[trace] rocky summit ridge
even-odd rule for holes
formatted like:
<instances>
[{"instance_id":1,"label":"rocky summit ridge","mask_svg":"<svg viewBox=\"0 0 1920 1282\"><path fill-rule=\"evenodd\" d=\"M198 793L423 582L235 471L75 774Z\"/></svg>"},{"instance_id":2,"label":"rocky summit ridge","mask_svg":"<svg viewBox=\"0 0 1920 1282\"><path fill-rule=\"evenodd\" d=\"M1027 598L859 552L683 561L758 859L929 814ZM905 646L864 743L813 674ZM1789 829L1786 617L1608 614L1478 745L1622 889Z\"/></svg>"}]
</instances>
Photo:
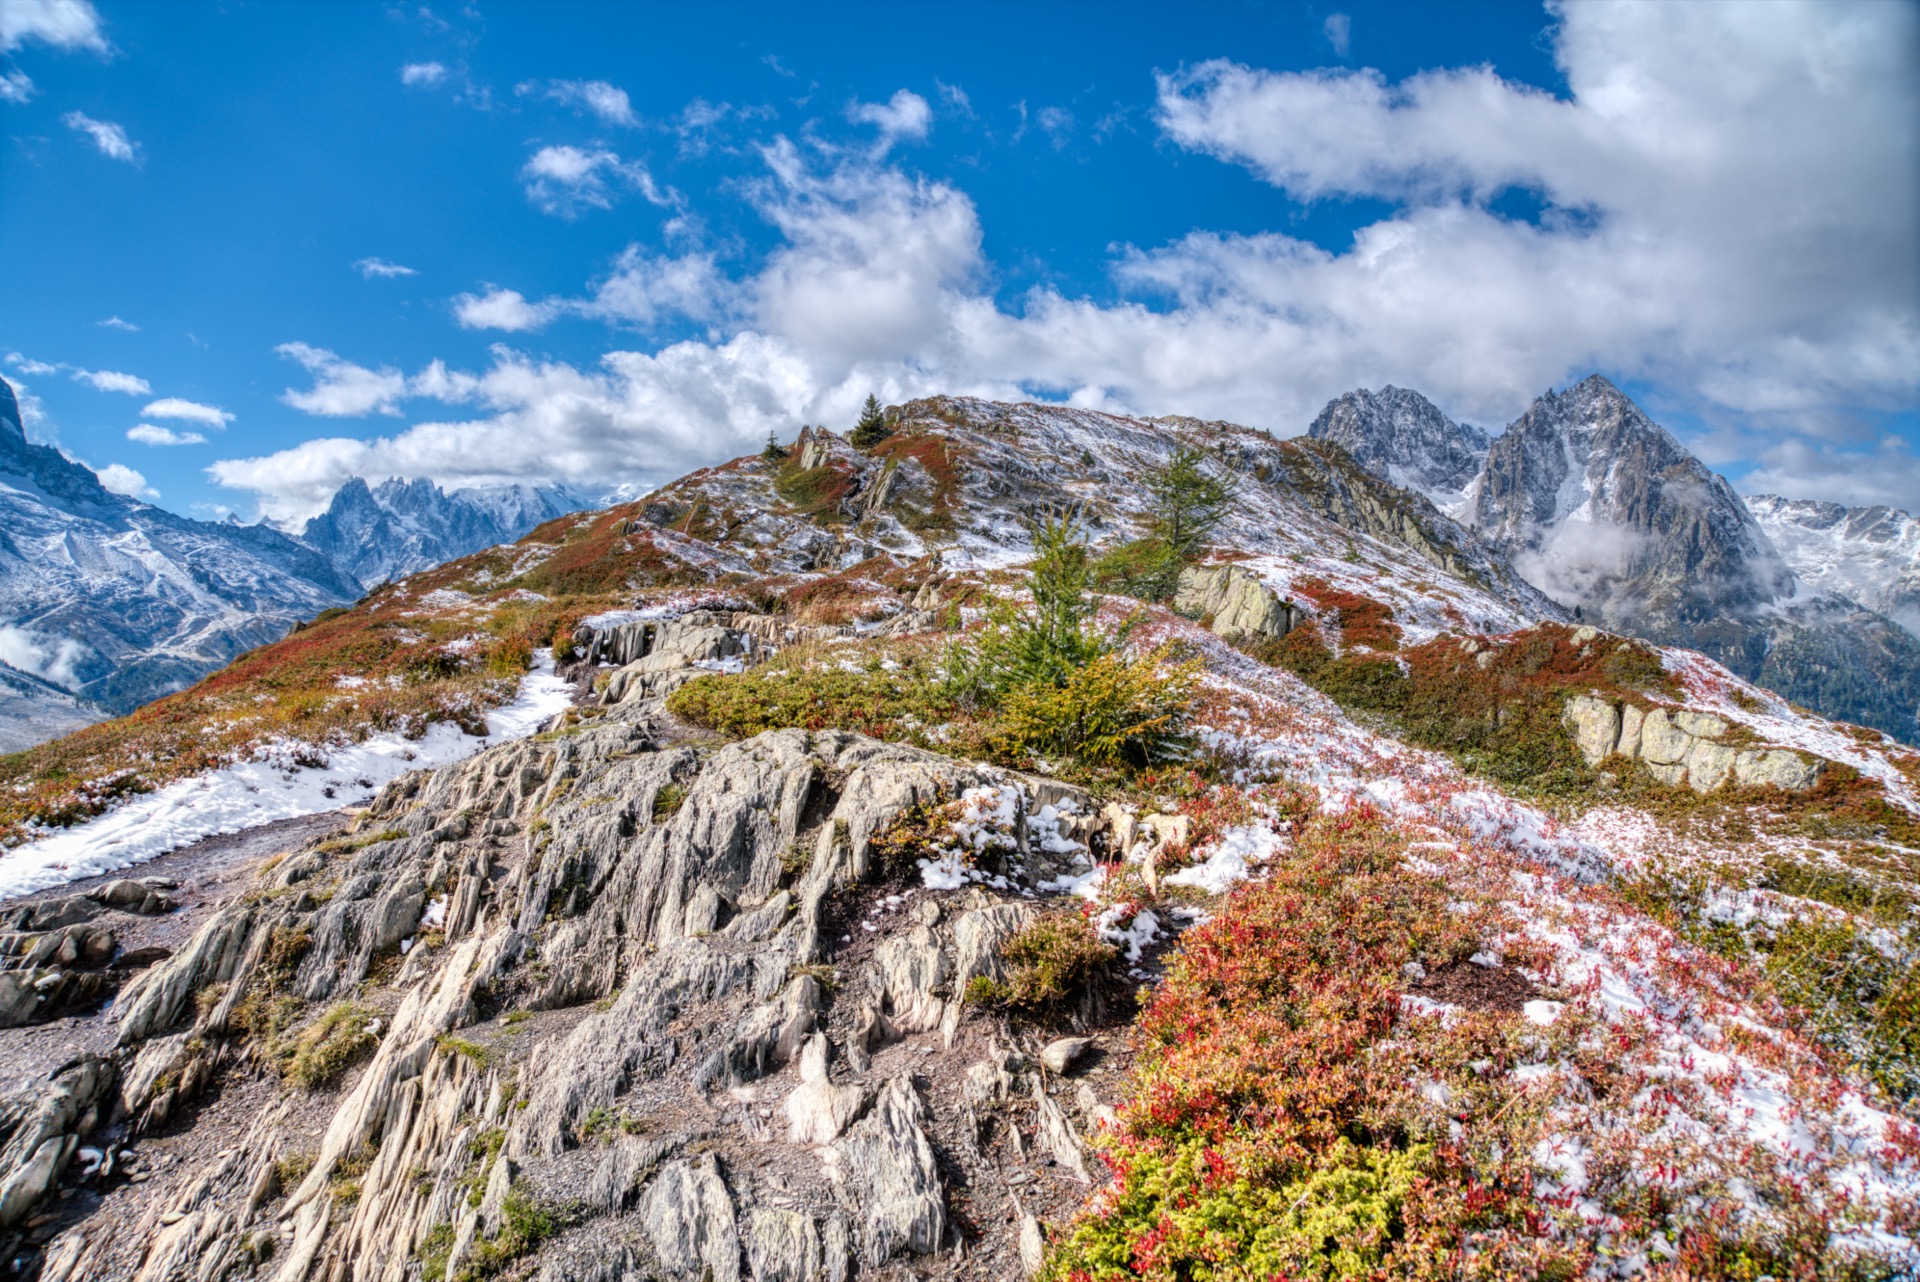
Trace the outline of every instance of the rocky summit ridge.
<instances>
[{"instance_id":1,"label":"rocky summit ridge","mask_svg":"<svg viewBox=\"0 0 1920 1282\"><path fill-rule=\"evenodd\" d=\"M1340 443L1363 467L1426 494L1475 531L1529 583L1606 627L1704 651L1738 672L1824 713L1886 729L1913 742L1920 733L1920 639L1880 609L1901 599L1886 570L1852 573L1853 550L1894 537L1891 526L1851 544L1814 533L1833 530L1840 519L1742 498L1609 381L1597 375L1540 398L1490 443L1453 428L1436 407L1401 389L1347 395L1324 410L1311 435ZM1444 462L1422 468L1405 461L1423 451ZM1462 464L1479 448L1478 467L1462 480ZM1823 555L1813 549L1820 538L1833 546Z\"/></svg>"},{"instance_id":2,"label":"rocky summit ridge","mask_svg":"<svg viewBox=\"0 0 1920 1282\"><path fill-rule=\"evenodd\" d=\"M565 710L449 765L402 774L361 804L188 843L150 864L0 903L0 1241L16 1270L55 1280L918 1279L1457 1276L1466 1258L1493 1276L1896 1276L1920 1262L1920 1049L1911 1044L1920 755L1878 732L1826 722L1702 655L1581 624L1517 576L1490 541L1326 442L1279 441L1234 425L939 397L897 406L868 450L824 430L396 582L143 712L0 762L0 870L56 840L77 859L103 819L191 815L273 776L324 775L327 755L511 707L536 680L571 683ZM1152 759L1092 758L1022 731L1049 703L990 704L964 663L1042 594L1043 518L1070 512L1100 566L1125 568L1163 526L1150 481L1181 461L1239 490L1167 602L1092 588L1082 625L1117 644L1064 676L1082 696L1146 681L1185 722L1185 745Z\"/></svg>"}]
</instances>

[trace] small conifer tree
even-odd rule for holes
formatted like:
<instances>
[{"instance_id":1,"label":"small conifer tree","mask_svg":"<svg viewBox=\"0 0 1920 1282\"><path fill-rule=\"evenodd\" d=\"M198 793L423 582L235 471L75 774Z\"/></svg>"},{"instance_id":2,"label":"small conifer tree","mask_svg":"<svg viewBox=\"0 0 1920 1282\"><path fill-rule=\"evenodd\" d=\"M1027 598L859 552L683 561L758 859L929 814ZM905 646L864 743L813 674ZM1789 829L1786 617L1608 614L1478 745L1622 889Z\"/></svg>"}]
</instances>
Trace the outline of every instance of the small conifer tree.
<instances>
[{"instance_id":1,"label":"small conifer tree","mask_svg":"<svg viewBox=\"0 0 1920 1282\"><path fill-rule=\"evenodd\" d=\"M780 462L785 460L788 452L785 447L780 444L774 431L770 430L761 456L769 461Z\"/></svg>"},{"instance_id":2,"label":"small conifer tree","mask_svg":"<svg viewBox=\"0 0 1920 1282\"><path fill-rule=\"evenodd\" d=\"M1097 578L1141 599L1163 601L1173 596L1181 571L1203 555L1207 542L1235 500L1237 487L1231 479L1214 476L1205 471L1206 452L1197 446L1179 449L1165 465L1149 470L1142 479L1154 501L1147 518L1149 536L1112 550L1098 568Z\"/></svg>"},{"instance_id":3,"label":"small conifer tree","mask_svg":"<svg viewBox=\"0 0 1920 1282\"><path fill-rule=\"evenodd\" d=\"M869 450L891 434L876 396L869 394L855 427L849 438L851 443L858 449Z\"/></svg>"}]
</instances>

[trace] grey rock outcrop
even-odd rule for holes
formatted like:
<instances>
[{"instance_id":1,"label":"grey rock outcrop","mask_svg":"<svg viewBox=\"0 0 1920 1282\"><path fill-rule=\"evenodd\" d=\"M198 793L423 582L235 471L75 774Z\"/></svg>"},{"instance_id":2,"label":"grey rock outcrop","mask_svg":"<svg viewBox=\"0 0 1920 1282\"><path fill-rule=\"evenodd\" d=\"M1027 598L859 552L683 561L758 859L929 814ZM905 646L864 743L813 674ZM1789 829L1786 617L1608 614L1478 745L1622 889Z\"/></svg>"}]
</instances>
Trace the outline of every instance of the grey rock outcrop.
<instances>
[{"instance_id":1,"label":"grey rock outcrop","mask_svg":"<svg viewBox=\"0 0 1920 1282\"><path fill-rule=\"evenodd\" d=\"M48 1195L73 1157L80 1140L104 1120L116 1072L111 1061L89 1055L55 1075L46 1089L29 1098L6 1101L0 1108L0 1230L14 1229Z\"/></svg>"},{"instance_id":2,"label":"grey rock outcrop","mask_svg":"<svg viewBox=\"0 0 1920 1282\"><path fill-rule=\"evenodd\" d=\"M1567 700L1562 719L1586 763L1596 767L1613 755L1643 761L1656 778L1671 786L1684 785L1699 793L1708 793L1730 780L1737 786L1771 787L1789 791L1804 791L1816 785L1826 765L1823 760L1786 748L1723 743L1730 727L1723 718L1691 710L1617 703L1597 695L1579 695Z\"/></svg>"},{"instance_id":3,"label":"grey rock outcrop","mask_svg":"<svg viewBox=\"0 0 1920 1282\"><path fill-rule=\"evenodd\" d=\"M1211 630L1228 640L1284 637L1294 625L1294 607L1290 601L1284 601L1252 572L1236 565L1210 567L1194 566L1184 569L1179 576L1174 602L1175 609L1189 615L1208 619Z\"/></svg>"},{"instance_id":4,"label":"grey rock outcrop","mask_svg":"<svg viewBox=\"0 0 1920 1282\"><path fill-rule=\"evenodd\" d=\"M670 1277L692 1279L696 1282L739 1282L741 1249L733 1201L714 1159L710 1156L671 1163L658 1172L642 1204L643 1220L657 1258Z\"/></svg>"},{"instance_id":5,"label":"grey rock outcrop","mask_svg":"<svg viewBox=\"0 0 1920 1282\"><path fill-rule=\"evenodd\" d=\"M866 1266L877 1267L899 1251L928 1254L939 1248L947 1227L941 1179L926 1133L928 1115L909 1077L894 1077L883 1084L868 1114L835 1145L849 1184L856 1191L861 1213L861 1257Z\"/></svg>"},{"instance_id":6,"label":"grey rock outcrop","mask_svg":"<svg viewBox=\"0 0 1920 1282\"><path fill-rule=\"evenodd\" d=\"M97 1095L142 1128L216 1109L234 1068L260 1049L256 1012L271 1002L289 1039L348 996L382 1008L371 1056L307 1109L293 1097L261 1113L245 1144L180 1171L178 1180L48 1243L49 1277L183 1277L202 1259L214 1279L256 1268L249 1243L266 1233L277 1246L257 1275L281 1282L416 1282L423 1259L457 1274L470 1263L515 1258L527 1277L847 1278L904 1257L944 1258L958 1246L946 1202L956 1170L996 1227L965 1243L968 1256L1008 1275L1019 1272L1015 1207L970 1108L942 1113L911 1075L921 1058L992 1023L954 999L956 973L994 970L999 942L1035 909L982 887L922 896L853 952L831 915L873 869L872 842L912 805L989 783L1020 789L1019 823L1044 800L1091 814L1091 800L1068 789L849 734L782 731L718 748L660 745L657 705L626 703L564 735L516 742L389 786L359 821L360 841L295 850L124 991L116 1008L121 1046ZM18 1160L22 1208L44 1201L71 1138L91 1123L75 1108ZM1047 1145L1068 1164L1086 1105L1052 1099ZM1036 880L1086 865L1024 839L1019 857ZM526 1233L539 1206L576 1208L551 1242ZM1045 1176L1079 1191L1085 1158ZM670 786L678 807L655 806Z\"/></svg>"}]
</instances>

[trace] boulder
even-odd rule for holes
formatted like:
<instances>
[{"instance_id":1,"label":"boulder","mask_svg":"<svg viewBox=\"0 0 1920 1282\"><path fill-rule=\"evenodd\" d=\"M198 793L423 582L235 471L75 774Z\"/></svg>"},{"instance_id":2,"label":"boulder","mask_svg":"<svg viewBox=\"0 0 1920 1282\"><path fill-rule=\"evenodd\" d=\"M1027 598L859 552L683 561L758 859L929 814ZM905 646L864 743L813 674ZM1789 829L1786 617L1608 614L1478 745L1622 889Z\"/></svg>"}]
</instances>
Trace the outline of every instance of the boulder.
<instances>
[{"instance_id":1,"label":"boulder","mask_svg":"<svg viewBox=\"0 0 1920 1282\"><path fill-rule=\"evenodd\" d=\"M1791 791L1805 791L1815 786L1822 774L1826 763L1818 758L1809 758L1797 752L1784 749L1741 750L1734 760L1734 778L1741 786L1769 786Z\"/></svg>"},{"instance_id":2,"label":"boulder","mask_svg":"<svg viewBox=\"0 0 1920 1282\"><path fill-rule=\"evenodd\" d=\"M1177 582L1174 606L1177 611L1194 616L1211 619L1210 628L1218 635L1230 639L1285 636L1291 627L1292 610L1256 575L1241 566L1195 567L1184 569Z\"/></svg>"},{"instance_id":3,"label":"boulder","mask_svg":"<svg viewBox=\"0 0 1920 1282\"><path fill-rule=\"evenodd\" d=\"M1639 757L1651 764L1670 765L1683 762L1692 746L1692 736L1676 725L1669 710L1664 708L1657 708L1647 713L1641 728Z\"/></svg>"},{"instance_id":4,"label":"boulder","mask_svg":"<svg viewBox=\"0 0 1920 1282\"><path fill-rule=\"evenodd\" d=\"M886 1012L896 1032L907 1034L938 1028L945 1010L945 998L936 991L944 987L949 975L947 958L931 928L918 924L902 936L889 937L874 952Z\"/></svg>"},{"instance_id":5,"label":"boulder","mask_svg":"<svg viewBox=\"0 0 1920 1282\"><path fill-rule=\"evenodd\" d=\"M1597 766L1613 753L1621 737L1621 711L1609 701L1594 695L1580 695L1568 699L1563 712L1563 720L1588 766Z\"/></svg>"},{"instance_id":6,"label":"boulder","mask_svg":"<svg viewBox=\"0 0 1920 1282\"><path fill-rule=\"evenodd\" d=\"M872 1108L835 1146L861 1218L862 1253L866 1267L876 1269L901 1250L925 1255L938 1251L946 1229L943 1194L937 1163L924 1130L930 1119L908 1075L892 1077L882 1086Z\"/></svg>"},{"instance_id":7,"label":"boulder","mask_svg":"<svg viewBox=\"0 0 1920 1282\"><path fill-rule=\"evenodd\" d=\"M821 1273L821 1246L818 1232L811 1217L799 1212L755 1207L747 1213L744 1238L749 1269L754 1282L814 1282Z\"/></svg>"},{"instance_id":8,"label":"boulder","mask_svg":"<svg viewBox=\"0 0 1920 1282\"><path fill-rule=\"evenodd\" d=\"M801 1052L799 1069L802 1082L787 1098L785 1105L790 1141L797 1144L822 1145L831 1143L841 1136L866 1105L867 1091L857 1084L837 1085L828 1080L829 1043L826 1035L816 1033L810 1038Z\"/></svg>"},{"instance_id":9,"label":"boulder","mask_svg":"<svg viewBox=\"0 0 1920 1282\"><path fill-rule=\"evenodd\" d=\"M1040 1052L1039 1059L1048 1071L1057 1075L1063 1075L1074 1061L1078 1059L1092 1043L1092 1039L1085 1037L1064 1037L1050 1043Z\"/></svg>"},{"instance_id":10,"label":"boulder","mask_svg":"<svg viewBox=\"0 0 1920 1282\"><path fill-rule=\"evenodd\" d=\"M1711 738L1696 738L1692 740L1685 759L1688 783L1696 792L1705 793L1715 789L1733 773L1736 759L1736 750Z\"/></svg>"}]
</instances>

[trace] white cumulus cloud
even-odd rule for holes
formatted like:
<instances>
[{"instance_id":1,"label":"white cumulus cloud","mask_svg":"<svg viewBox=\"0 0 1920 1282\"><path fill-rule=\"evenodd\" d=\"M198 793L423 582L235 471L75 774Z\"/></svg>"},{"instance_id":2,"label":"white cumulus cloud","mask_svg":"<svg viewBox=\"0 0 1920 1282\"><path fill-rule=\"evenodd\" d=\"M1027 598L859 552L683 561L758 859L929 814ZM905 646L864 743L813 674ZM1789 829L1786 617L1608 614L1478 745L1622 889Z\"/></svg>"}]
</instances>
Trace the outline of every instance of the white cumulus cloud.
<instances>
[{"instance_id":1,"label":"white cumulus cloud","mask_svg":"<svg viewBox=\"0 0 1920 1282\"><path fill-rule=\"evenodd\" d=\"M100 327L135 333L140 332L140 326L127 321L115 315L95 323Z\"/></svg>"},{"instance_id":2,"label":"white cumulus cloud","mask_svg":"<svg viewBox=\"0 0 1920 1282\"><path fill-rule=\"evenodd\" d=\"M144 407L140 414L145 418L163 418L200 423L219 430L234 419L233 414L217 407L174 397L158 399Z\"/></svg>"},{"instance_id":3,"label":"white cumulus cloud","mask_svg":"<svg viewBox=\"0 0 1920 1282\"><path fill-rule=\"evenodd\" d=\"M462 293L453 300L457 322L464 329L495 329L511 332L529 331L542 327L556 314L557 308L552 303L531 303L517 291L492 287L484 294Z\"/></svg>"},{"instance_id":4,"label":"white cumulus cloud","mask_svg":"<svg viewBox=\"0 0 1920 1282\"><path fill-rule=\"evenodd\" d=\"M536 95L589 113L606 123L631 128L640 126L627 92L606 81L552 80L547 82L531 81L517 85L514 92L521 96Z\"/></svg>"},{"instance_id":5,"label":"white cumulus cloud","mask_svg":"<svg viewBox=\"0 0 1920 1282\"><path fill-rule=\"evenodd\" d=\"M130 163L137 163L137 150L122 126L116 123L94 119L75 109L64 114L61 119L70 129L88 136L102 154L114 159Z\"/></svg>"},{"instance_id":6,"label":"white cumulus cloud","mask_svg":"<svg viewBox=\"0 0 1920 1282\"><path fill-rule=\"evenodd\" d=\"M162 426L141 423L127 431L126 438L131 441L152 446L179 446L201 444L207 439L202 433L189 431L181 432Z\"/></svg>"},{"instance_id":7,"label":"white cumulus cloud","mask_svg":"<svg viewBox=\"0 0 1920 1282\"><path fill-rule=\"evenodd\" d=\"M368 257L355 261L354 266L366 279L383 278L399 278L412 276L417 274L415 269L375 257Z\"/></svg>"},{"instance_id":8,"label":"white cumulus cloud","mask_svg":"<svg viewBox=\"0 0 1920 1282\"><path fill-rule=\"evenodd\" d=\"M16 69L0 70L0 101L23 103L28 102L35 92L34 82L25 73Z\"/></svg>"},{"instance_id":9,"label":"white cumulus cloud","mask_svg":"<svg viewBox=\"0 0 1920 1282\"><path fill-rule=\"evenodd\" d=\"M89 0L4 0L0 5L0 52L8 52L33 39L62 49L86 49L105 54L111 49L102 32L99 15Z\"/></svg>"},{"instance_id":10,"label":"white cumulus cloud","mask_svg":"<svg viewBox=\"0 0 1920 1282\"><path fill-rule=\"evenodd\" d=\"M10 351L6 358L8 363L21 373L31 377L59 372L64 367L58 364L49 363L28 357L17 351Z\"/></svg>"},{"instance_id":11,"label":"white cumulus cloud","mask_svg":"<svg viewBox=\"0 0 1920 1282\"><path fill-rule=\"evenodd\" d=\"M740 291L723 276L712 253L694 252L679 256L647 254L637 245L629 245L614 261L611 271L585 297L551 297L535 302L514 290L490 285L483 294L463 293L452 299L456 320L463 328L499 330L510 333L538 330L562 315L576 315L644 329L671 318L714 319L733 307Z\"/></svg>"},{"instance_id":12,"label":"white cumulus cloud","mask_svg":"<svg viewBox=\"0 0 1920 1282\"><path fill-rule=\"evenodd\" d=\"M305 392L289 389L280 398L286 404L311 415L327 417L359 417L372 413L399 414L399 402L406 393L405 377L392 368L373 370L342 359L334 353L299 341L278 345L274 351L302 365L314 378L314 386Z\"/></svg>"},{"instance_id":13,"label":"white cumulus cloud","mask_svg":"<svg viewBox=\"0 0 1920 1282\"><path fill-rule=\"evenodd\" d=\"M436 61L404 64L400 72L400 78L403 85L413 87L434 87L445 81L448 75L447 67Z\"/></svg>"},{"instance_id":14,"label":"white cumulus cloud","mask_svg":"<svg viewBox=\"0 0 1920 1282\"><path fill-rule=\"evenodd\" d=\"M897 140L923 140L931 128L932 112L927 101L919 95L901 88L885 103L852 103L847 110L848 119L856 123L871 124L878 129L877 153L884 154Z\"/></svg>"},{"instance_id":15,"label":"white cumulus cloud","mask_svg":"<svg viewBox=\"0 0 1920 1282\"><path fill-rule=\"evenodd\" d=\"M87 383L97 390L143 396L150 395L152 390L147 380L138 376L118 371L93 371L75 368L70 375L74 380Z\"/></svg>"},{"instance_id":16,"label":"white cumulus cloud","mask_svg":"<svg viewBox=\"0 0 1920 1282\"><path fill-rule=\"evenodd\" d=\"M675 203L677 197L670 189L660 187L644 164L638 161L623 161L617 153L605 148L584 149L566 145L540 147L526 163L521 174L527 197L545 212L575 218L585 207L609 209L622 189L638 190L650 203L663 206Z\"/></svg>"},{"instance_id":17,"label":"white cumulus cloud","mask_svg":"<svg viewBox=\"0 0 1920 1282\"><path fill-rule=\"evenodd\" d=\"M143 475L130 467L116 463L100 468L96 473L102 486L113 493L149 501L159 497L159 492L149 485Z\"/></svg>"}]
</instances>

